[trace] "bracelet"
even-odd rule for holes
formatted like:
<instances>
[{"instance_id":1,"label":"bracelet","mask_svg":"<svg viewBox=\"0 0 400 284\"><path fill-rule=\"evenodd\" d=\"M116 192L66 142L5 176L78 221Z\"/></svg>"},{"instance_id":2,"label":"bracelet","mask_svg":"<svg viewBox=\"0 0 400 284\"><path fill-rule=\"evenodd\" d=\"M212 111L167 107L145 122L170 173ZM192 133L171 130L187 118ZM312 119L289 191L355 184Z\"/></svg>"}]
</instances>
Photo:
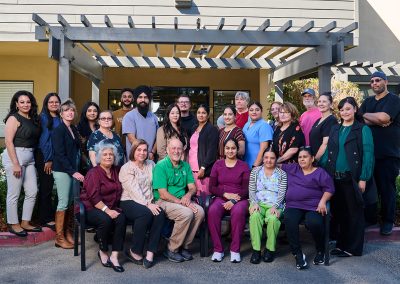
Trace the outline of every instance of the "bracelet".
<instances>
[{"instance_id":1,"label":"bracelet","mask_svg":"<svg viewBox=\"0 0 400 284\"><path fill-rule=\"evenodd\" d=\"M106 204L101 210L104 212L108 209L108 206Z\"/></svg>"},{"instance_id":2,"label":"bracelet","mask_svg":"<svg viewBox=\"0 0 400 284\"><path fill-rule=\"evenodd\" d=\"M230 201L234 204L238 203L237 202L235 199L230 199Z\"/></svg>"}]
</instances>

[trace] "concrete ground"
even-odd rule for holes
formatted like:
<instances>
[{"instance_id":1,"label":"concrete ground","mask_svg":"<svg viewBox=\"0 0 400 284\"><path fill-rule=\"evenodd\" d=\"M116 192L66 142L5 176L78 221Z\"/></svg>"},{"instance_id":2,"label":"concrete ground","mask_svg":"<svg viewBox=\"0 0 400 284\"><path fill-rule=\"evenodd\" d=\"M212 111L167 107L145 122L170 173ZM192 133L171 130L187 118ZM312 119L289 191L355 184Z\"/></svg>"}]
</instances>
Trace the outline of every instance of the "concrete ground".
<instances>
[{"instance_id":1,"label":"concrete ground","mask_svg":"<svg viewBox=\"0 0 400 284\"><path fill-rule=\"evenodd\" d=\"M277 259L272 263L263 263L255 265L249 263L251 252L250 242L246 236L242 248L242 264L232 264L229 260L229 248L227 257L220 263L214 263L208 258L200 258L198 251L198 241L196 240L194 251L195 260L178 264L169 262L162 256L157 256L157 265L148 270L125 260L124 256L119 257L126 270L124 273L116 273L110 268L102 267L97 257L98 246L93 240L93 234L87 233L87 271L80 272L80 257L73 257L73 250L55 249L53 241L34 247L0 248L0 283L169 283L293 283L400 283L400 242L382 243L366 243L364 256L348 258L331 258L331 265L327 267L322 265L316 266L312 264L314 253L312 242L307 232L302 232L303 250L307 254L308 269L299 271L295 268L295 259L290 253L288 244L279 244ZM131 234L127 234L127 246Z\"/></svg>"}]
</instances>

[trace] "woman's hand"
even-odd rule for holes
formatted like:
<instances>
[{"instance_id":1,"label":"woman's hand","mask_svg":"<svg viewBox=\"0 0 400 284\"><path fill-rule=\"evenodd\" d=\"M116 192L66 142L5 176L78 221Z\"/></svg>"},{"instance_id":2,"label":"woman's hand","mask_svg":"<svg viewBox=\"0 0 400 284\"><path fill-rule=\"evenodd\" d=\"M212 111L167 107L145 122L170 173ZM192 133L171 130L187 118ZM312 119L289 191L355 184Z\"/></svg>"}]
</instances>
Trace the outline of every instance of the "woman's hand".
<instances>
[{"instance_id":1,"label":"woman's hand","mask_svg":"<svg viewBox=\"0 0 400 284\"><path fill-rule=\"evenodd\" d=\"M81 182L85 181L84 180L84 176L78 172L75 172L72 176L72 177Z\"/></svg>"},{"instance_id":2,"label":"woman's hand","mask_svg":"<svg viewBox=\"0 0 400 284\"><path fill-rule=\"evenodd\" d=\"M363 192L364 194L366 187L366 181L361 180L358 182L358 186L362 194Z\"/></svg>"},{"instance_id":3,"label":"woman's hand","mask_svg":"<svg viewBox=\"0 0 400 284\"><path fill-rule=\"evenodd\" d=\"M44 172L49 175L51 174L52 170L52 161L49 161L45 163L44 166Z\"/></svg>"},{"instance_id":4,"label":"woman's hand","mask_svg":"<svg viewBox=\"0 0 400 284\"><path fill-rule=\"evenodd\" d=\"M234 205L235 204L231 201L228 201L224 203L223 204L224 209L229 211Z\"/></svg>"},{"instance_id":5,"label":"woman's hand","mask_svg":"<svg viewBox=\"0 0 400 284\"><path fill-rule=\"evenodd\" d=\"M16 178L20 178L22 173L22 169L20 165L18 164L14 164L13 167L13 174Z\"/></svg>"},{"instance_id":6,"label":"woman's hand","mask_svg":"<svg viewBox=\"0 0 400 284\"><path fill-rule=\"evenodd\" d=\"M324 200L320 200L320 201L316 210L318 212L323 216L327 214L327 210L326 203Z\"/></svg>"},{"instance_id":7,"label":"woman's hand","mask_svg":"<svg viewBox=\"0 0 400 284\"><path fill-rule=\"evenodd\" d=\"M205 170L201 168L198 172L197 178L198 177L199 179L203 179L205 175Z\"/></svg>"},{"instance_id":8,"label":"woman's hand","mask_svg":"<svg viewBox=\"0 0 400 284\"><path fill-rule=\"evenodd\" d=\"M110 209L107 208L105 211L105 213L109 215L112 219L114 219L118 217L120 213L118 211Z\"/></svg>"},{"instance_id":9,"label":"woman's hand","mask_svg":"<svg viewBox=\"0 0 400 284\"><path fill-rule=\"evenodd\" d=\"M233 199L237 201L241 200L241 198L238 194L232 193L224 193L223 196L224 198L229 200L232 199Z\"/></svg>"},{"instance_id":10,"label":"woman's hand","mask_svg":"<svg viewBox=\"0 0 400 284\"><path fill-rule=\"evenodd\" d=\"M255 204L251 206L249 210L249 213L252 214L257 211L260 211L260 208L258 204Z\"/></svg>"},{"instance_id":11,"label":"woman's hand","mask_svg":"<svg viewBox=\"0 0 400 284\"><path fill-rule=\"evenodd\" d=\"M279 220L280 216L280 211L274 206L272 206L269 210L269 212L273 215L275 215Z\"/></svg>"},{"instance_id":12,"label":"woman's hand","mask_svg":"<svg viewBox=\"0 0 400 284\"><path fill-rule=\"evenodd\" d=\"M158 216L161 211L161 209L157 204L149 203L147 206L152 213L152 214L156 216L157 214Z\"/></svg>"}]
</instances>

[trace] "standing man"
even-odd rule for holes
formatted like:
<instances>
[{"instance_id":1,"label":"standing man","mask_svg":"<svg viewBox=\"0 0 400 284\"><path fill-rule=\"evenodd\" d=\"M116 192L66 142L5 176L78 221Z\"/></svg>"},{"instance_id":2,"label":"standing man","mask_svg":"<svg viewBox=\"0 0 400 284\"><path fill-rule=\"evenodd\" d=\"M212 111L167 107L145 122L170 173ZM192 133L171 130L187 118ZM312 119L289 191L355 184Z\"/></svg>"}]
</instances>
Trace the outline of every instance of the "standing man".
<instances>
[{"instance_id":1,"label":"standing man","mask_svg":"<svg viewBox=\"0 0 400 284\"><path fill-rule=\"evenodd\" d=\"M396 187L395 182L400 170L400 97L388 92L387 87L388 82L385 73L378 71L371 74L371 88L375 95L365 99L360 108L362 114L365 122L371 128L374 140L375 162L374 175L379 193L381 197L381 204L382 222L380 232L383 235L391 235L396 212Z\"/></svg>"},{"instance_id":2,"label":"standing man","mask_svg":"<svg viewBox=\"0 0 400 284\"><path fill-rule=\"evenodd\" d=\"M303 99L303 104L306 108L306 111L301 115L299 120L300 126L304 134L305 138L306 146L310 145L309 135L313 125L322 115L318 108L317 108L315 104L316 102L316 95L314 90L310 88L306 88L301 94L301 95Z\"/></svg>"},{"instance_id":3,"label":"standing man","mask_svg":"<svg viewBox=\"0 0 400 284\"><path fill-rule=\"evenodd\" d=\"M178 98L177 103L181 112L181 125L184 130L187 134L189 138L190 138L193 132L193 128L197 121L196 117L190 112L191 104L190 98L189 96L185 94L181 94Z\"/></svg>"},{"instance_id":4,"label":"standing man","mask_svg":"<svg viewBox=\"0 0 400 284\"><path fill-rule=\"evenodd\" d=\"M237 112L236 115L236 125L242 129L247 122L249 118L248 110L248 106L250 102L250 96L248 92L241 91L237 91L235 95L235 107ZM225 126L223 115L222 115L217 119L217 124L219 128L224 128Z\"/></svg>"},{"instance_id":5,"label":"standing man","mask_svg":"<svg viewBox=\"0 0 400 284\"><path fill-rule=\"evenodd\" d=\"M123 107L113 112L113 120L115 131L120 137L124 148L126 147L125 139L123 139L122 132L122 122L123 118L126 114L127 113L133 109L133 90L129 88L125 88L121 90L121 94L120 101Z\"/></svg>"},{"instance_id":6,"label":"standing man","mask_svg":"<svg viewBox=\"0 0 400 284\"><path fill-rule=\"evenodd\" d=\"M123 135L126 135L126 153L128 158L130 153L132 143L137 139L142 139L146 141L149 146L148 153L149 151L149 159L154 160L154 156L156 152L156 134L158 127L158 120L156 116L150 110L150 104L152 97L152 91L150 87L142 85L137 87L134 91L134 97L136 104L136 108L128 112L124 117L122 123L122 131Z\"/></svg>"},{"instance_id":7,"label":"standing man","mask_svg":"<svg viewBox=\"0 0 400 284\"><path fill-rule=\"evenodd\" d=\"M164 254L171 262L180 262L192 260L193 257L189 250L195 236L196 232L204 218L205 214L203 208L190 199L195 195L197 190L191 168L187 162L181 160L183 153L183 146L181 141L177 138L173 138L168 141L167 150L167 156L157 163L153 171L153 184L154 196L157 203L164 211L168 219L173 220L174 224L173 230L169 240L168 247Z\"/></svg>"}]
</instances>

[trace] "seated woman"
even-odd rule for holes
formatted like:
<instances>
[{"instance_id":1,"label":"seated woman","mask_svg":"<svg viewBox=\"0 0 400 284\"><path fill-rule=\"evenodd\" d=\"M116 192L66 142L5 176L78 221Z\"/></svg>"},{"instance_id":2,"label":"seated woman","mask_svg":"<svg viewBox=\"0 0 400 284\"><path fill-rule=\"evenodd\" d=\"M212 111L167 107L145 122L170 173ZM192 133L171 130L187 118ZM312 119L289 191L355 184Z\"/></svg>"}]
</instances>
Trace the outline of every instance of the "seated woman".
<instances>
[{"instance_id":1,"label":"seated woman","mask_svg":"<svg viewBox=\"0 0 400 284\"><path fill-rule=\"evenodd\" d=\"M216 262L222 261L224 254L221 238L221 219L226 214L231 214L231 229L232 241L230 249L231 258L231 262L236 263L241 262L240 251L240 245L245 226L248 204L248 193L249 171L248 166L245 162L238 159L237 157L239 146L237 141L232 138L225 142L225 154L226 158L223 160L218 160L213 166L210 177L210 192L216 196L208 211L208 225L213 243L214 247L214 252L211 259Z\"/></svg>"},{"instance_id":2,"label":"seated woman","mask_svg":"<svg viewBox=\"0 0 400 284\"><path fill-rule=\"evenodd\" d=\"M119 175L119 179L122 185L123 190L120 205L128 220L134 221L132 241L133 240L132 248L125 252L127 256L134 264L143 264L144 268L149 268L153 266L153 262L154 255L157 251L159 241L165 218L164 211L158 205L154 203L154 199L152 185L152 171L155 165L154 162L148 159L148 144L143 139L138 139L132 145L129 160L121 169ZM150 231L146 256L144 259L142 254L147 231Z\"/></svg>"},{"instance_id":3,"label":"seated woman","mask_svg":"<svg viewBox=\"0 0 400 284\"><path fill-rule=\"evenodd\" d=\"M250 176L249 188L250 210L250 219L249 223L250 227L250 233L253 250L253 253L250 262L254 264L259 264L261 259L261 242L263 225L266 223L267 227L266 231L267 241L263 257L264 262L272 262L274 258L274 254L276 246L276 238L278 234L281 223L280 219L284 204L284 200L287 188L287 176L285 172L276 166L277 157L276 153L272 151L272 147L268 147L264 152L263 157L263 165L252 169Z\"/></svg>"},{"instance_id":4,"label":"seated woman","mask_svg":"<svg viewBox=\"0 0 400 284\"><path fill-rule=\"evenodd\" d=\"M314 158L311 153L311 147L306 147L301 147L298 156L298 163L288 164L282 164L282 169L287 173L288 183L288 187L286 195L286 208L284 211L284 221L288 239L292 253L296 259L296 265L297 269L303 269L307 267L305 255L303 254L299 240L299 225L303 219L307 228L311 233L316 244L317 252L313 262L316 265L324 263L324 226L323 217L327 212L326 203L331 197L335 191L333 181L327 172L321 168L313 166Z\"/></svg>"},{"instance_id":5,"label":"seated woman","mask_svg":"<svg viewBox=\"0 0 400 284\"><path fill-rule=\"evenodd\" d=\"M114 145L101 141L96 147L96 160L97 166L89 170L85 177L83 187L80 194L80 198L86 210L86 222L91 225L95 226L100 248L98 256L103 266L107 267L111 267L117 272L123 272L124 268L119 264L118 257L119 251L123 250L123 243L126 229L125 222L125 215L118 207L122 192L122 187L118 177L119 171L118 162L118 154L117 149ZM112 249L111 256L108 255L108 240L112 238Z\"/></svg>"}]
</instances>

